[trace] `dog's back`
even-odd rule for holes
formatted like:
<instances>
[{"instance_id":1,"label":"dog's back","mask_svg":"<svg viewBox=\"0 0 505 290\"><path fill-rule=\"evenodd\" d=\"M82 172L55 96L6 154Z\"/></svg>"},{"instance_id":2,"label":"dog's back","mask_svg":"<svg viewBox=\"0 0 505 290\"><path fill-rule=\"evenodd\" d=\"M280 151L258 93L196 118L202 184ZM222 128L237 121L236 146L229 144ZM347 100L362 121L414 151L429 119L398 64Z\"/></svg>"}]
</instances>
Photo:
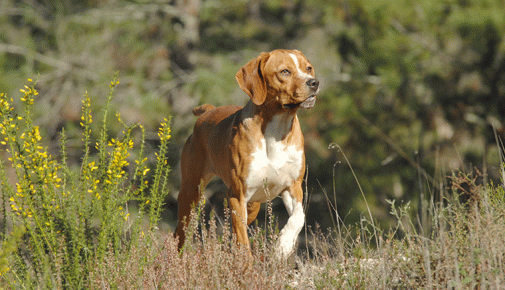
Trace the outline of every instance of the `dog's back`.
<instances>
[{"instance_id":1,"label":"dog's back","mask_svg":"<svg viewBox=\"0 0 505 290\"><path fill-rule=\"evenodd\" d=\"M193 115L195 116L199 116L208 111L215 108L216 107L210 104L205 104L194 108L192 111Z\"/></svg>"}]
</instances>

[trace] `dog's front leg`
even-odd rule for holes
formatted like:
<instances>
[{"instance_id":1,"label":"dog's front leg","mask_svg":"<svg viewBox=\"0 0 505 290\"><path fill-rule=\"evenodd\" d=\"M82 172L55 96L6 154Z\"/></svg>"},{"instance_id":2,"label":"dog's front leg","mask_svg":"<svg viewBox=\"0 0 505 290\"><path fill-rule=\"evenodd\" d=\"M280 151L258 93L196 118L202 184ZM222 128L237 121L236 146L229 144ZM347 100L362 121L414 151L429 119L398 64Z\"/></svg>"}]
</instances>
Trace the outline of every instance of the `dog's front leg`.
<instances>
[{"instance_id":1,"label":"dog's front leg","mask_svg":"<svg viewBox=\"0 0 505 290\"><path fill-rule=\"evenodd\" d=\"M295 185L289 190L285 190L282 194L283 201L290 216L287 223L281 231L277 243L276 249L278 258L284 259L288 257L293 251L299 234L304 225L305 217L302 204L303 196L301 185Z\"/></svg>"},{"instance_id":2,"label":"dog's front leg","mask_svg":"<svg viewBox=\"0 0 505 290\"><path fill-rule=\"evenodd\" d=\"M230 192L230 202L233 232L236 234L237 242L248 250L251 256L249 241L247 231L247 205L243 198L233 196Z\"/></svg>"}]
</instances>

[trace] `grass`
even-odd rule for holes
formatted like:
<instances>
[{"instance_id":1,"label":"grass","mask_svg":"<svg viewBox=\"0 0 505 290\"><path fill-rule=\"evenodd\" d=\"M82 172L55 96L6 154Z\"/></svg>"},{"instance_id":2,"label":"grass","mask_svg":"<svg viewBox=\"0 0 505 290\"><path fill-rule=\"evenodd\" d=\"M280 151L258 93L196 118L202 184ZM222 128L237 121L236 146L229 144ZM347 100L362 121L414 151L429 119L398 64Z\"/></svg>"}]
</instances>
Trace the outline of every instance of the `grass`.
<instances>
[{"instance_id":1,"label":"grass","mask_svg":"<svg viewBox=\"0 0 505 290\"><path fill-rule=\"evenodd\" d=\"M107 126L112 126L112 121L107 119L109 106L117 80L112 81L97 140L92 147L91 129L93 120L89 98L85 96L82 109L83 155L80 168L73 168L66 163L65 133L62 132L60 158L51 157L43 145L40 131L32 122L31 111L37 91L35 82L31 81L22 91L23 113L12 108L12 101L2 94L0 100L0 145L9 152L6 159L0 159L2 206L0 262L0 287L14 289L40 288L95 289L389 289L446 288L457 289L499 289L505 280L505 192L502 185L494 185L478 172L472 174L456 173L450 179L450 186L437 201L431 200L427 209L429 223L421 225L413 216L409 203L400 205L391 200L391 214L397 221L395 228L382 229L366 215L357 225L349 226L336 219L333 229L307 228L304 245L286 261L277 260L273 251L278 232L271 208L267 204L268 222L265 227L255 226L249 228L254 260L249 260L248 253L238 246L230 232L230 213L226 208L218 220L215 211L207 211L204 199L197 206L188 229L188 240L182 252L177 251L177 242L170 233L160 231L156 228L166 191L168 169L165 158L170 132L168 121L161 125L159 135L161 143L157 159L151 172L145 161L143 142L144 131L141 125L127 126L118 115L116 120L124 129L122 135L114 138L107 135ZM15 171L15 182L9 181L6 171L9 166Z\"/></svg>"},{"instance_id":2,"label":"grass","mask_svg":"<svg viewBox=\"0 0 505 290\"><path fill-rule=\"evenodd\" d=\"M276 260L273 251L274 235L258 228L251 228L251 240L253 244L253 263L249 267L247 254L235 246L227 232L219 236L215 217L206 218L194 213L200 224L207 224L206 228L193 225L193 240L189 241L182 253L177 252L177 243L170 234L161 233L154 239L155 243L147 247L141 243L127 261L111 253L104 266L106 271L93 273L94 288L126 288L159 289L282 289L413 289L425 288L432 289L501 289L505 278L505 221L504 188L480 185L465 193L472 195L466 203L459 200L464 197L459 189L476 180L469 176L459 175L453 181L452 196L446 199L444 205L433 205L431 234L427 237L417 234L408 204L399 207L392 202L392 214L398 219L398 226L386 232L376 228L378 244L371 223L365 221L355 227L347 227L341 224L339 228L326 231L319 229L309 230L307 249L302 249L286 261ZM137 261L147 257L151 262L139 274ZM127 276L121 273L136 273ZM225 225L230 220L225 218Z\"/></svg>"}]
</instances>

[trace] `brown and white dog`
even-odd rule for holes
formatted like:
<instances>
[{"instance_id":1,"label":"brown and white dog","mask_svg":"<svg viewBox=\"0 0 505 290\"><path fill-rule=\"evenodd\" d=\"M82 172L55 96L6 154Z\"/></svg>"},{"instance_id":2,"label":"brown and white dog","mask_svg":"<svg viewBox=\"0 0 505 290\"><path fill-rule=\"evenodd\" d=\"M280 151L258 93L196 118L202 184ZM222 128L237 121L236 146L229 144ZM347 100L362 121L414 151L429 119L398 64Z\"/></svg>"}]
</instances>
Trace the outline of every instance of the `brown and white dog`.
<instances>
[{"instance_id":1,"label":"brown and white dog","mask_svg":"<svg viewBox=\"0 0 505 290\"><path fill-rule=\"evenodd\" d=\"M194 109L193 114L199 117L195 125L193 134L188 138L182 151L181 162L182 183L178 199L178 223L175 235L179 237L179 249L185 242L184 226L188 221L191 207L199 201L201 192L210 180L217 175L222 179L228 188L229 203L232 211L232 227L239 243L250 249L247 231L247 226L256 219L261 204L281 195L290 217L287 223L280 233L276 250L279 257L287 257L294 249L297 237L303 226L305 217L302 205L303 196L302 183L305 169L304 141L296 111L300 108L310 109L315 103L319 85L313 67L302 53L296 50L276 50L269 53L262 53L242 67L235 76L239 86L249 95L250 100L245 107L235 106L216 107L206 104Z\"/></svg>"}]
</instances>

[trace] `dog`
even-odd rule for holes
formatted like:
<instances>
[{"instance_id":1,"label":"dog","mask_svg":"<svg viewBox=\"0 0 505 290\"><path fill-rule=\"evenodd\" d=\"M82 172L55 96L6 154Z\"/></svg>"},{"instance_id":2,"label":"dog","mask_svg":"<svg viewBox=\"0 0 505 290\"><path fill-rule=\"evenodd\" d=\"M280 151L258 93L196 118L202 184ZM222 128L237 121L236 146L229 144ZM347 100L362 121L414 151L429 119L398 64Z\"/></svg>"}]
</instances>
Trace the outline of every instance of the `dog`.
<instances>
[{"instance_id":1,"label":"dog","mask_svg":"<svg viewBox=\"0 0 505 290\"><path fill-rule=\"evenodd\" d=\"M187 140L183 148L181 158L181 169L182 181L178 199L178 224L174 235L179 238L178 245L180 250L185 240L184 226L188 224L190 211L199 200L201 193L209 181L215 176L220 177L228 188L229 205L231 209L232 227L238 243L246 247L251 255L247 226L255 220L260 209L260 205L280 195L290 217L280 233L276 246L276 254L280 257L286 258L293 252L297 238L304 224L305 216L302 204L303 198L302 183L305 171L304 140L297 115L297 109L309 109L314 106L319 88L319 82L315 77L315 70L302 52L295 50L275 50L268 53L263 53L240 68L235 77L240 87L250 98L245 107L231 105L218 107L207 104L195 108L192 113L199 117L195 124L193 133Z\"/></svg>"}]
</instances>

